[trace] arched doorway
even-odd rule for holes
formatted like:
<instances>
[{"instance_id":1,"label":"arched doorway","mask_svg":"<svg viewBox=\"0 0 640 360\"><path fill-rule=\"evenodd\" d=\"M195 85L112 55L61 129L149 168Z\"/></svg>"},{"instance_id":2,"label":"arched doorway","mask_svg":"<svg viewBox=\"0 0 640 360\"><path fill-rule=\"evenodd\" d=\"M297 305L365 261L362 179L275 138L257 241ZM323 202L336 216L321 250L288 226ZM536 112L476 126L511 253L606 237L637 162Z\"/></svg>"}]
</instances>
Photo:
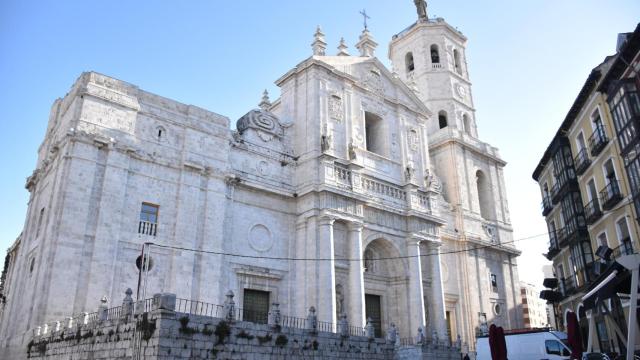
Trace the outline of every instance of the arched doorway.
<instances>
[{"instance_id":1,"label":"arched doorway","mask_svg":"<svg viewBox=\"0 0 640 360\"><path fill-rule=\"evenodd\" d=\"M384 336L384 331L392 322L396 324L401 334L410 334L408 327L407 304L408 285L406 263L403 259L399 259L400 254L398 250L389 240L379 237L367 243L363 253L364 263L365 318L371 318L376 332L376 336Z\"/></svg>"}]
</instances>

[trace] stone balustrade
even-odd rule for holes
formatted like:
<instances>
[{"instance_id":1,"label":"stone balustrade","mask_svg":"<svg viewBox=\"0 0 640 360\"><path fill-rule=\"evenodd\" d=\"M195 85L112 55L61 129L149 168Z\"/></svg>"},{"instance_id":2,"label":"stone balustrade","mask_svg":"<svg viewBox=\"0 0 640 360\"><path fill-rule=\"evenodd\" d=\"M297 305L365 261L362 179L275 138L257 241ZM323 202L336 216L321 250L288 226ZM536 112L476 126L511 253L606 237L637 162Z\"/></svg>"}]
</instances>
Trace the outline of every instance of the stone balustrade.
<instances>
[{"instance_id":1,"label":"stone balustrade","mask_svg":"<svg viewBox=\"0 0 640 360\"><path fill-rule=\"evenodd\" d=\"M418 212L436 215L435 211L437 202L437 198L436 194L421 190L417 186L409 185L403 187L388 183L346 168L337 164L326 163L325 179L325 183L340 189L368 195L372 199L380 199L383 203L404 208Z\"/></svg>"}]
</instances>

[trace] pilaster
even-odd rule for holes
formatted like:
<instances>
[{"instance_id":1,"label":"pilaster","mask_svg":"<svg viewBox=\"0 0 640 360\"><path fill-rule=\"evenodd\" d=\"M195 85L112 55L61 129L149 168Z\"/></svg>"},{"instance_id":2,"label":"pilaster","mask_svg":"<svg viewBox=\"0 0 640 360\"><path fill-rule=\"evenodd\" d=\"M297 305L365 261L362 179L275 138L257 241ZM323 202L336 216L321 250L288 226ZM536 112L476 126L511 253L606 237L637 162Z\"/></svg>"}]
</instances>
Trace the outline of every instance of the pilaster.
<instances>
[{"instance_id":1,"label":"pilaster","mask_svg":"<svg viewBox=\"0 0 640 360\"><path fill-rule=\"evenodd\" d=\"M317 255L317 281L318 283L316 287L317 295L317 304L316 306L319 320L336 324L337 321L335 312L336 302L335 279L335 264L334 249L333 226L335 218L327 216L319 216L318 220Z\"/></svg>"},{"instance_id":2,"label":"pilaster","mask_svg":"<svg viewBox=\"0 0 640 360\"><path fill-rule=\"evenodd\" d=\"M409 321L411 333L417 332L419 328L424 328L425 324L424 297L422 279L422 270L420 248L420 240L415 238L409 238L407 241L407 248L409 267Z\"/></svg>"},{"instance_id":3,"label":"pilaster","mask_svg":"<svg viewBox=\"0 0 640 360\"><path fill-rule=\"evenodd\" d=\"M364 270L362 260L358 261L352 260L349 264L349 282L348 305L348 316L349 322L355 326L365 326L366 323L364 307L365 302L364 297L364 279L363 274ZM349 222L348 227L349 259L360 259L363 257L362 238L363 224L355 222Z\"/></svg>"},{"instance_id":4,"label":"pilaster","mask_svg":"<svg viewBox=\"0 0 640 360\"><path fill-rule=\"evenodd\" d=\"M441 261L440 248L441 244L437 242L431 242L428 244L429 252L429 262L431 266L430 273L432 274L431 289L431 300L430 309L433 309L433 316L429 316L433 321L434 330L436 330L439 338L443 339L447 338L445 304L441 271Z\"/></svg>"}]
</instances>

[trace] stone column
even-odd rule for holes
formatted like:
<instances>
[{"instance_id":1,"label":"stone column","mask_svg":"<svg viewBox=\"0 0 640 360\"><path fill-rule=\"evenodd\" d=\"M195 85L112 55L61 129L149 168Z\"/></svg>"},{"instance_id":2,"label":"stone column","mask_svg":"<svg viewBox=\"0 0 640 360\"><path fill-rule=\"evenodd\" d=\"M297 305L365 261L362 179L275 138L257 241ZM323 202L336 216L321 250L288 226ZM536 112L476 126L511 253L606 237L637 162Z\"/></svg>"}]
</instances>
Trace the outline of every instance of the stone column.
<instances>
[{"instance_id":1,"label":"stone column","mask_svg":"<svg viewBox=\"0 0 640 360\"><path fill-rule=\"evenodd\" d=\"M366 323L364 307L365 302L364 297L364 292L363 261L349 261L349 288L347 294L348 309L347 313L349 322L355 326L364 327ZM348 226L348 235L349 253L348 257L352 259L359 259L363 258L362 235L363 225L360 223L350 222Z\"/></svg>"},{"instance_id":2,"label":"stone column","mask_svg":"<svg viewBox=\"0 0 640 360\"><path fill-rule=\"evenodd\" d=\"M317 262L317 288L316 286L318 304L316 304L318 320L328 322L335 324L337 321L335 311L336 306L335 277L334 238L333 237L333 224L335 219L324 216L318 219L317 246L317 250L318 258L323 260Z\"/></svg>"},{"instance_id":3,"label":"stone column","mask_svg":"<svg viewBox=\"0 0 640 360\"><path fill-rule=\"evenodd\" d=\"M431 242L429 247L430 253L429 260L431 266L430 273L432 274L431 289L432 291L430 309L433 309L433 316L429 316L433 320L432 324L437 332L440 339L446 339L446 317L444 296L441 272L441 268L440 243Z\"/></svg>"},{"instance_id":4,"label":"stone column","mask_svg":"<svg viewBox=\"0 0 640 360\"><path fill-rule=\"evenodd\" d=\"M423 289L422 270L420 252L420 240L413 238L409 238L407 242L409 269L409 318L410 334L417 333L418 329L425 326L425 317L424 304Z\"/></svg>"}]
</instances>

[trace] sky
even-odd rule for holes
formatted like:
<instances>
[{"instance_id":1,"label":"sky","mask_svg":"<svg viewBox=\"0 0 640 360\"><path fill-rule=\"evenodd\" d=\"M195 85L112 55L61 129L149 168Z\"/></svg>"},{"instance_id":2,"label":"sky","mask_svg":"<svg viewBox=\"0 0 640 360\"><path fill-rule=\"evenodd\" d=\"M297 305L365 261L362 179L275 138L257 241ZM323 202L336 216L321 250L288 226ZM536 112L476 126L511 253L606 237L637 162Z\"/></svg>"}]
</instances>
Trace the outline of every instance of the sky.
<instances>
[{"instance_id":1,"label":"sky","mask_svg":"<svg viewBox=\"0 0 640 360\"><path fill-rule=\"evenodd\" d=\"M334 53L341 37L345 38L352 54L358 54L354 46L363 26L360 10L367 9L369 30L379 44L375 54L388 66L387 52L389 39L418 19L412 0L228 1L98 1L2 0L0 6L0 165L0 252L9 247L23 229L29 194L24 188L25 180L35 168L37 150L43 138L51 105L56 98L63 96L83 71L93 70L134 84L145 90L227 116L233 125L238 118L257 105L265 88L277 99L279 91L273 82L310 54L315 26L320 25L326 35L329 55ZM615 51L617 33L633 31L640 20L640 1L634 0L429 0L428 7L429 17L441 17L468 36L467 59L480 139L498 147L506 162L505 177L515 240L523 253L518 260L521 280L540 285L548 241L544 220L541 214L539 189L531 174L593 67Z\"/></svg>"}]
</instances>

